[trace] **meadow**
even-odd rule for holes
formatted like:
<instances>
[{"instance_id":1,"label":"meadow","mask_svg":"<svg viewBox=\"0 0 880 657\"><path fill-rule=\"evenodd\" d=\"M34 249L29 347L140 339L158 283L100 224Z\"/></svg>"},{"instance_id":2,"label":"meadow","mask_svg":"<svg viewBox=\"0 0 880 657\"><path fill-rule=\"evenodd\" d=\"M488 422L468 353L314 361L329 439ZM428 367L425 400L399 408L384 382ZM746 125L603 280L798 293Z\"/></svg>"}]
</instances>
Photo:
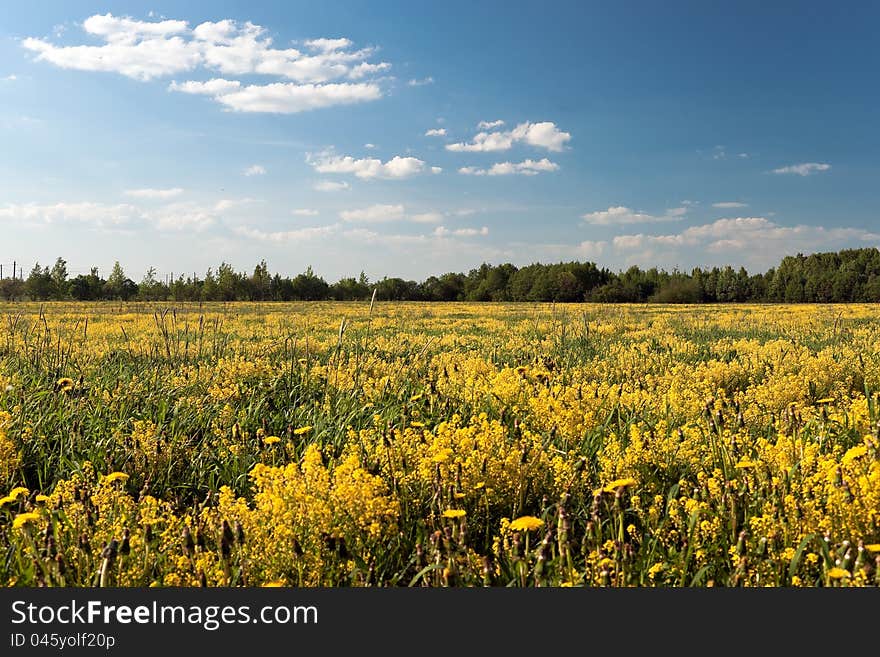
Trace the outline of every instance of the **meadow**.
<instances>
[{"instance_id":1,"label":"meadow","mask_svg":"<svg viewBox=\"0 0 880 657\"><path fill-rule=\"evenodd\" d=\"M880 585L880 316L875 305L685 305L306 302L298 303L80 303L0 303L0 584L7 586L712 586L835 587Z\"/></svg>"}]
</instances>

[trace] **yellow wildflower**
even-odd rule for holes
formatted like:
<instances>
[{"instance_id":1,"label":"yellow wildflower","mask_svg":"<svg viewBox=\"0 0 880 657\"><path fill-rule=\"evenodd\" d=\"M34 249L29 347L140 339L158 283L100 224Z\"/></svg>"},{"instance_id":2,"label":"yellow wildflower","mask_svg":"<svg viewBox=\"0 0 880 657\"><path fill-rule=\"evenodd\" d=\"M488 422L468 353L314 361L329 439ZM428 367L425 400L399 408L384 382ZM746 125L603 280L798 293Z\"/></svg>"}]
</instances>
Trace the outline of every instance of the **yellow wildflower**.
<instances>
[{"instance_id":1,"label":"yellow wildflower","mask_svg":"<svg viewBox=\"0 0 880 657\"><path fill-rule=\"evenodd\" d=\"M837 580L850 577L850 573L846 570L842 568L838 567L832 567L828 572L829 578Z\"/></svg>"},{"instance_id":2,"label":"yellow wildflower","mask_svg":"<svg viewBox=\"0 0 880 657\"><path fill-rule=\"evenodd\" d=\"M125 473L117 471L109 474L105 478L105 483L112 483L116 481L121 481L125 482L129 477L129 475Z\"/></svg>"},{"instance_id":3,"label":"yellow wildflower","mask_svg":"<svg viewBox=\"0 0 880 657\"><path fill-rule=\"evenodd\" d=\"M509 528L514 531L527 531L540 529L544 525L544 521L542 519L532 516L523 516L516 519L510 523Z\"/></svg>"},{"instance_id":4,"label":"yellow wildflower","mask_svg":"<svg viewBox=\"0 0 880 657\"><path fill-rule=\"evenodd\" d=\"M313 426L309 425L301 427L294 429L293 434L299 436L304 435L312 431L313 427Z\"/></svg>"},{"instance_id":5,"label":"yellow wildflower","mask_svg":"<svg viewBox=\"0 0 880 657\"><path fill-rule=\"evenodd\" d=\"M26 524L38 521L40 518L40 514L35 512L26 512L28 513L23 513L16 516L13 522L13 529L19 529L25 526Z\"/></svg>"},{"instance_id":6,"label":"yellow wildflower","mask_svg":"<svg viewBox=\"0 0 880 657\"><path fill-rule=\"evenodd\" d=\"M444 518L460 518L466 516L466 511L461 509L447 509L442 514Z\"/></svg>"}]
</instances>

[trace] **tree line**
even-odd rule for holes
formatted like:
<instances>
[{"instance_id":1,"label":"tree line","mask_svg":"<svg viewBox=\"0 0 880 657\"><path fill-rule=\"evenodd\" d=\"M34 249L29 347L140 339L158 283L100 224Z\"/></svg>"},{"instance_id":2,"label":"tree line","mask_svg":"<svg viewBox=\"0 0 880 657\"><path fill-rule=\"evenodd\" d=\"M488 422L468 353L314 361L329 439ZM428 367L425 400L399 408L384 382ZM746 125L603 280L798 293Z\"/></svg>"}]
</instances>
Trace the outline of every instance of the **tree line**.
<instances>
[{"instance_id":1,"label":"tree line","mask_svg":"<svg viewBox=\"0 0 880 657\"><path fill-rule=\"evenodd\" d=\"M88 275L69 276L65 259L59 257L51 268L36 263L26 278L0 278L0 298L7 300L65 300L222 301L367 300L375 292L380 300L445 301L482 301L715 303L738 302L880 302L880 250L874 247L785 257L778 266L763 273L749 274L744 267L694 268L690 273L652 268L644 270L636 266L617 273L590 262L537 263L519 268L509 263L497 265L484 264L465 273L447 273L416 281L389 276L373 282L362 272L359 277L345 277L331 285L310 268L293 278L270 273L264 260L250 273L237 271L225 261L201 277L195 275L159 280L153 267L149 269L138 284L127 276L118 261L106 279L93 267Z\"/></svg>"}]
</instances>

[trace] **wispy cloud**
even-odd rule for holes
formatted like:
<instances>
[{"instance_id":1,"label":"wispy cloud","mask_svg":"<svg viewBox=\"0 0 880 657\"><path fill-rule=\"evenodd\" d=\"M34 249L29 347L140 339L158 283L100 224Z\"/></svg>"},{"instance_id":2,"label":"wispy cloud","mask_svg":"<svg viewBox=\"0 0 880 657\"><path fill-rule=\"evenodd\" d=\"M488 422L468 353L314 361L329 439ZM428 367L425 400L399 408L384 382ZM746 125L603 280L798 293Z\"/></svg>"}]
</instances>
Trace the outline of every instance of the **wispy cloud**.
<instances>
[{"instance_id":1,"label":"wispy cloud","mask_svg":"<svg viewBox=\"0 0 880 657\"><path fill-rule=\"evenodd\" d=\"M728 209L741 208L748 207L748 204L740 202L717 202L712 204L712 207L722 209Z\"/></svg>"},{"instance_id":2,"label":"wispy cloud","mask_svg":"<svg viewBox=\"0 0 880 657\"><path fill-rule=\"evenodd\" d=\"M820 172L826 171L831 169L831 165L826 163L806 162L782 167L773 170L772 173L777 174L792 174L802 176L808 176Z\"/></svg>"},{"instance_id":3,"label":"wispy cloud","mask_svg":"<svg viewBox=\"0 0 880 657\"><path fill-rule=\"evenodd\" d=\"M430 129L425 132L423 136L437 136L441 137L447 135L447 132L445 128L438 128L436 129Z\"/></svg>"},{"instance_id":4,"label":"wispy cloud","mask_svg":"<svg viewBox=\"0 0 880 657\"><path fill-rule=\"evenodd\" d=\"M184 191L182 188L176 187L174 188L159 189L151 188L131 189L123 191L125 195L135 198L146 199L160 199L164 200L180 196Z\"/></svg>"},{"instance_id":5,"label":"wispy cloud","mask_svg":"<svg viewBox=\"0 0 880 657\"><path fill-rule=\"evenodd\" d=\"M366 208L340 211L339 215L342 220L348 222L373 223L381 223L400 220L404 218L405 214L404 206L399 204L395 205L390 205L376 204Z\"/></svg>"},{"instance_id":6,"label":"wispy cloud","mask_svg":"<svg viewBox=\"0 0 880 657\"><path fill-rule=\"evenodd\" d=\"M306 216L310 217L312 216L316 216L320 214L317 210L306 208L302 208L298 209L291 210L291 214L295 216Z\"/></svg>"},{"instance_id":7,"label":"wispy cloud","mask_svg":"<svg viewBox=\"0 0 880 657\"><path fill-rule=\"evenodd\" d=\"M429 85L434 83L433 77L429 76L424 78L418 79L411 79L407 82L408 86L414 87L417 86L422 86Z\"/></svg>"},{"instance_id":8,"label":"wispy cloud","mask_svg":"<svg viewBox=\"0 0 880 657\"><path fill-rule=\"evenodd\" d=\"M316 191L327 192L333 192L349 190L351 185L344 181L336 181L322 180L317 182L312 186Z\"/></svg>"},{"instance_id":9,"label":"wispy cloud","mask_svg":"<svg viewBox=\"0 0 880 657\"><path fill-rule=\"evenodd\" d=\"M265 175L267 173L267 169L263 166L258 164L255 164L248 167L242 172L244 176L248 177Z\"/></svg>"},{"instance_id":10,"label":"wispy cloud","mask_svg":"<svg viewBox=\"0 0 880 657\"><path fill-rule=\"evenodd\" d=\"M612 206L604 210L587 213L581 216L588 224L609 226L630 224L680 221L686 213L687 207L682 207L667 209L663 215L654 215L636 211L624 206Z\"/></svg>"}]
</instances>

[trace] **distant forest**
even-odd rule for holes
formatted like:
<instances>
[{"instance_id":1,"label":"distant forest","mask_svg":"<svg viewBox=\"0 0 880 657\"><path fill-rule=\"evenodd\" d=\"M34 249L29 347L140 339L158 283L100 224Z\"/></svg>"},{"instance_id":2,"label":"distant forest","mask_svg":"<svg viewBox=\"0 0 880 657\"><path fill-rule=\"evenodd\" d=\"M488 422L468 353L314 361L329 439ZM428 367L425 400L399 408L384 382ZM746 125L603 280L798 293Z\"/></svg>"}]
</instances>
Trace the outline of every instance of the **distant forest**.
<instances>
[{"instance_id":1,"label":"distant forest","mask_svg":"<svg viewBox=\"0 0 880 657\"><path fill-rule=\"evenodd\" d=\"M264 260L250 273L237 271L226 262L202 276L157 279L155 269L150 269L139 283L129 279L118 261L105 280L94 267L88 275L69 276L65 259L59 257L51 268L36 263L28 275L0 278L0 298L7 300L71 300L220 301L368 300L376 289L376 299L426 301L653 302L668 303L785 302L880 302L880 252L876 247L785 257L778 266L763 273L749 274L744 268L720 267L669 272L655 268L644 270L636 266L616 273L590 262L569 262L554 264L533 264L519 268L511 264L484 264L466 273L447 273L418 281L387 277L371 282L363 273L357 278L344 278L332 284L315 274L311 267L293 278L270 273Z\"/></svg>"}]
</instances>

